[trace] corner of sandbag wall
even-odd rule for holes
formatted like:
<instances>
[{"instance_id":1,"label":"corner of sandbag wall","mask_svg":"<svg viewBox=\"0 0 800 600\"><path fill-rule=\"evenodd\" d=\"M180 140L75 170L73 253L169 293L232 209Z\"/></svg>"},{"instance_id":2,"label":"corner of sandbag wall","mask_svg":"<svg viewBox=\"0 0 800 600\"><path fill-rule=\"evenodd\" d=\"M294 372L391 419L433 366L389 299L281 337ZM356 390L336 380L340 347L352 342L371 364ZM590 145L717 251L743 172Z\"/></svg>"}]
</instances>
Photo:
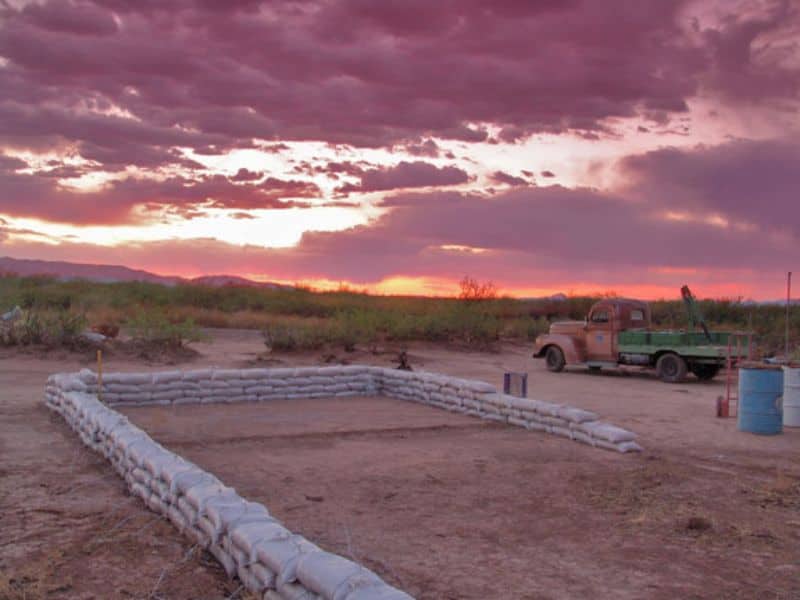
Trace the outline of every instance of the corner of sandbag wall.
<instances>
[{"instance_id":1,"label":"corner of sandbag wall","mask_svg":"<svg viewBox=\"0 0 800 600\"><path fill-rule=\"evenodd\" d=\"M131 494L140 498L148 508L168 519L185 536L211 553L231 577L236 576L248 590L268 600L412 600L411 596L387 584L374 572L341 556L324 551L300 535L294 534L272 517L264 505L245 500L214 476L157 443L124 416L86 392L86 383L76 374L56 374L47 379L45 401L48 408L60 414L86 445L105 456L125 481Z\"/></svg>"}]
</instances>

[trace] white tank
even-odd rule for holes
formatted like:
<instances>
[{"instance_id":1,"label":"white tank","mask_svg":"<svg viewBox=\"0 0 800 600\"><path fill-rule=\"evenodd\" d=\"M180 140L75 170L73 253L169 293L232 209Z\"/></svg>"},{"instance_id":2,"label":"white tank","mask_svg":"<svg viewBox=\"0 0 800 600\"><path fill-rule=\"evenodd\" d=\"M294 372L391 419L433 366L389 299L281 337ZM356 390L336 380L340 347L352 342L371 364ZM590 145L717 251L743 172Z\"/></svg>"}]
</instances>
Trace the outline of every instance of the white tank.
<instances>
[{"instance_id":1,"label":"white tank","mask_svg":"<svg viewBox=\"0 0 800 600\"><path fill-rule=\"evenodd\" d=\"M784 384L783 407L783 425L786 427L800 427L800 368L794 367L784 367Z\"/></svg>"}]
</instances>

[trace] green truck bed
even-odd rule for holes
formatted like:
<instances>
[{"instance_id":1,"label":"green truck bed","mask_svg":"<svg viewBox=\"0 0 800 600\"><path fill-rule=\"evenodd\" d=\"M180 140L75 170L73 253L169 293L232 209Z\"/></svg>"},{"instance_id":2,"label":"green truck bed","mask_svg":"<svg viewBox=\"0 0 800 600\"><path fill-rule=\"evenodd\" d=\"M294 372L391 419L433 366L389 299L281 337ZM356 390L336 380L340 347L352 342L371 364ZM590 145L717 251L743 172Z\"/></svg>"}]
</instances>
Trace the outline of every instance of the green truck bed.
<instances>
[{"instance_id":1,"label":"green truck bed","mask_svg":"<svg viewBox=\"0 0 800 600\"><path fill-rule=\"evenodd\" d=\"M732 334L728 332L710 332L711 341L701 332L671 331L623 331L618 334L618 349L619 353L644 354L651 355L663 350L669 349L682 356L709 357L723 357L727 355L727 348L729 339ZM742 350L742 356L746 355L747 349L745 346ZM731 349L735 354L735 343Z\"/></svg>"}]
</instances>

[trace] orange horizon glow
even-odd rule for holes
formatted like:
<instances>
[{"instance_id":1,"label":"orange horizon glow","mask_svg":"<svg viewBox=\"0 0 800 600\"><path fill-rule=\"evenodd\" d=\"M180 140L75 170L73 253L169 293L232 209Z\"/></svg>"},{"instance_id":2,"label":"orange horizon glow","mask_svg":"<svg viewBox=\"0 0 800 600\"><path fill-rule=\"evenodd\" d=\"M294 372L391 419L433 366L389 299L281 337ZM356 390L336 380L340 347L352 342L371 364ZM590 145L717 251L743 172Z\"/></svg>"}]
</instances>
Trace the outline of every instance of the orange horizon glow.
<instances>
[{"instance_id":1,"label":"orange horizon glow","mask_svg":"<svg viewBox=\"0 0 800 600\"><path fill-rule=\"evenodd\" d=\"M452 298L459 296L461 276L449 278L404 275L388 277L374 283L367 284L344 280L317 278L283 279L270 277L261 273L227 272L219 275L242 277L258 283L273 283L285 286L303 288L320 293L341 291L366 294L376 296L390 296ZM568 297L626 297L652 301L680 299L680 285L665 284L613 285L604 286L596 282L566 282L562 285L534 286L506 286L494 281L498 298L507 297L516 299L543 298L562 294ZM708 285L692 283L705 277L698 269L679 269L664 268L657 271L686 275L688 284L697 294L700 299L733 300L737 299L773 301L782 298L779 293L754 298L751 289L734 283ZM189 279L216 275L198 271L173 271L137 266L132 267L165 277L178 277Z\"/></svg>"}]
</instances>

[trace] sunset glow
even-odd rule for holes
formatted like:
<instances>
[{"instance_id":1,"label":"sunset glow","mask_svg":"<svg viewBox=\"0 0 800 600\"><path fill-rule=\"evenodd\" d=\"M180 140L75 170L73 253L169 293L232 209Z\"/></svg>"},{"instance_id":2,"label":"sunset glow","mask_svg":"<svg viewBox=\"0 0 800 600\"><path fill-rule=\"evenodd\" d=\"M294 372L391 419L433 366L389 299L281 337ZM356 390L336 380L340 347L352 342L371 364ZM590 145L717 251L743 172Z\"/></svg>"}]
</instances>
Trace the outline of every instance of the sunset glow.
<instances>
[{"instance_id":1,"label":"sunset glow","mask_svg":"<svg viewBox=\"0 0 800 600\"><path fill-rule=\"evenodd\" d=\"M121 3L108 0L36 0L0 5L0 256L122 265L168 275L226 274L332 290L344 286L380 294L453 295L463 275L494 282L501 293L522 297L609 291L646 298L675 297L684 282L702 295L772 299L781 297L785 273L800 262L800 60L800 9L788 0L678 0L622 3L412 2L209 2Z\"/></svg>"}]
</instances>

